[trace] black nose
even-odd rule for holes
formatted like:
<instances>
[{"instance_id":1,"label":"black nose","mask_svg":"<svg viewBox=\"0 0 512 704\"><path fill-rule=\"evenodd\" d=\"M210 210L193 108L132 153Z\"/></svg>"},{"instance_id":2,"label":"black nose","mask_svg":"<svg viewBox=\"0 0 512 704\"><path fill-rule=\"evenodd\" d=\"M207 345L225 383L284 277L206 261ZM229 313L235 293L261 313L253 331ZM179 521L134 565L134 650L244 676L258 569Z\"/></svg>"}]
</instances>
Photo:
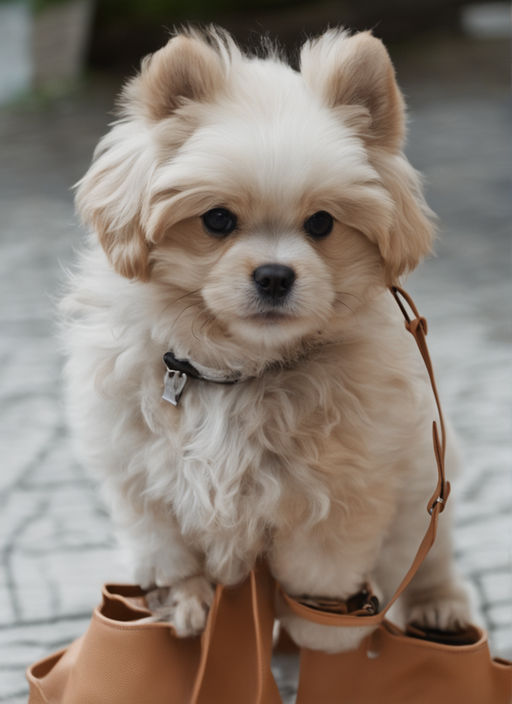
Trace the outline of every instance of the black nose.
<instances>
[{"instance_id":1,"label":"black nose","mask_svg":"<svg viewBox=\"0 0 512 704\"><path fill-rule=\"evenodd\" d=\"M288 293L291 288L296 277L293 269L287 266L279 264L266 264L256 268L253 273L253 277L260 295L264 298L275 302L284 298Z\"/></svg>"}]
</instances>

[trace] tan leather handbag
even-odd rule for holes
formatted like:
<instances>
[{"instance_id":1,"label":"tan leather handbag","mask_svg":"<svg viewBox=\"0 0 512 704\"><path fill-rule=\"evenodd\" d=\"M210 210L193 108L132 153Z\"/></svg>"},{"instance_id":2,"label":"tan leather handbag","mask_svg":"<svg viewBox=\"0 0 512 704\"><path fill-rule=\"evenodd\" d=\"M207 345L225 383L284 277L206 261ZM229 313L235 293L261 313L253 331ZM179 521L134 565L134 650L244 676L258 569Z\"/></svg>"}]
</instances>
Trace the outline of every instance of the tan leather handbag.
<instances>
[{"instance_id":1,"label":"tan leather handbag","mask_svg":"<svg viewBox=\"0 0 512 704\"><path fill-rule=\"evenodd\" d=\"M27 672L30 688L29 704L192 704L222 704L230 702L241 704L280 704L281 699L270 669L274 615L274 583L264 565L259 565L243 584L231 589L217 587L206 628L201 637L179 639L168 624L143 621L152 614L144 607L144 593L139 587L127 585L106 585L103 589L103 602L94 612L87 632L69 647L33 665Z\"/></svg>"},{"instance_id":2,"label":"tan leather handbag","mask_svg":"<svg viewBox=\"0 0 512 704\"><path fill-rule=\"evenodd\" d=\"M217 587L205 630L201 637L178 639L169 624L147 621L150 616L141 588L129 585L105 585L102 604L94 611L88 631L69 647L31 666L26 674L30 685L29 704L278 704L282 701L270 668L276 600L280 600L297 615L320 624L338 626L376 625L376 630L365 638L357 650L335 655L301 648L297 704L484 704L512 704L512 662L491 658L485 633L473 625L460 633L425 632L411 625L404 632L384 618L389 609L411 581L435 540L437 521L449 495L449 486L444 473L445 436L444 423L426 342L426 321L420 317L411 299L400 288L391 289L405 317L406 326L416 340L428 371L438 409L440 432L433 422L433 440L438 472L437 487L427 507L431 518L413 563L389 603L377 613L376 601L366 590L343 602L289 596L273 579L263 561L257 565L245 582L234 588ZM415 315L410 318L404 300Z\"/></svg>"}]
</instances>

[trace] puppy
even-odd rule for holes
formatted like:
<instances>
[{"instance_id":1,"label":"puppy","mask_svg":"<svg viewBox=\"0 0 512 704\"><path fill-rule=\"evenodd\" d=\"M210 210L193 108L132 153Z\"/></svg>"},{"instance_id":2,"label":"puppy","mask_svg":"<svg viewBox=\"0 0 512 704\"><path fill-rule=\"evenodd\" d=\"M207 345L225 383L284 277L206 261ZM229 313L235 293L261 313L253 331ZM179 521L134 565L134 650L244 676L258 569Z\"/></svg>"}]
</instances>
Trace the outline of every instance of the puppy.
<instances>
[{"instance_id":1,"label":"puppy","mask_svg":"<svg viewBox=\"0 0 512 704\"><path fill-rule=\"evenodd\" d=\"M141 72L122 90L120 118L98 145L91 167L78 185L77 207L91 234L64 302L70 414L83 459L100 474L119 533L132 551L137 581L145 588L160 588L160 598L179 635L187 636L203 629L215 582L233 586L247 576L259 555L266 558L275 577L290 594L344 599L359 591L366 580L385 601L409 567L427 520L425 507L436 478L431 437L434 404L422 362L388 289L430 252L434 230L417 175L403 154L404 103L383 44L368 32L353 35L334 29L303 45L297 72L270 49L263 58L243 55L228 34L214 28L204 33L187 30L142 62ZM440 629L453 629L469 620L467 598L452 563L448 516L444 513L436 545L404 597L406 618ZM282 608L282 622L298 644L333 652L356 647L369 628L335 628L308 623ZM457 460L450 448L447 465L452 469Z\"/></svg>"}]
</instances>

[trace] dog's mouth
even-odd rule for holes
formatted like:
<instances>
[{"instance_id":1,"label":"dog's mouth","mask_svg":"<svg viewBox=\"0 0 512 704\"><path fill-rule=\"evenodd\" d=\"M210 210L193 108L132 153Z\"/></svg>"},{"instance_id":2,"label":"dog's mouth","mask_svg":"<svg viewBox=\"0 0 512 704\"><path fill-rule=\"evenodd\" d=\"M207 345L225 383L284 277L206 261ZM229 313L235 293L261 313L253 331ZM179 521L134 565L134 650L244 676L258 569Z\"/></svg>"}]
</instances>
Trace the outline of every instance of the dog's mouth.
<instances>
[{"instance_id":1,"label":"dog's mouth","mask_svg":"<svg viewBox=\"0 0 512 704\"><path fill-rule=\"evenodd\" d=\"M254 346L255 350L262 347L267 350L271 348L278 348L284 345L288 347L304 336L311 334L317 325L316 321L302 315L298 312L283 307L271 309L240 311L236 317L228 321L228 325L230 332L234 337Z\"/></svg>"},{"instance_id":2,"label":"dog's mouth","mask_svg":"<svg viewBox=\"0 0 512 704\"><path fill-rule=\"evenodd\" d=\"M272 311L267 311L251 314L248 318L250 321L263 324L268 323L281 323L286 322L291 320L295 317L288 313L282 311L270 310Z\"/></svg>"}]
</instances>

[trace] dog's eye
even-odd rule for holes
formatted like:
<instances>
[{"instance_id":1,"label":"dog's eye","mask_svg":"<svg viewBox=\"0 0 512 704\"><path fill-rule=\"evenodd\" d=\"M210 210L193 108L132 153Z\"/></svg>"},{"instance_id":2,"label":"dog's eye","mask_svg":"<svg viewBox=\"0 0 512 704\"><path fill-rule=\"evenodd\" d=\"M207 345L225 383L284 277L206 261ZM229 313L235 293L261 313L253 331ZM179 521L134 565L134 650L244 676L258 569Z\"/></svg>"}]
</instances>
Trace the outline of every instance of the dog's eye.
<instances>
[{"instance_id":1,"label":"dog's eye","mask_svg":"<svg viewBox=\"0 0 512 704\"><path fill-rule=\"evenodd\" d=\"M203 224L208 232L213 235L222 237L229 234L235 230L237 223L237 218L232 212L225 208L219 207L207 211L202 217Z\"/></svg>"},{"instance_id":2,"label":"dog's eye","mask_svg":"<svg viewBox=\"0 0 512 704\"><path fill-rule=\"evenodd\" d=\"M333 227L333 218L327 211L318 211L308 218L304 223L304 229L313 239L320 239L329 235Z\"/></svg>"}]
</instances>

